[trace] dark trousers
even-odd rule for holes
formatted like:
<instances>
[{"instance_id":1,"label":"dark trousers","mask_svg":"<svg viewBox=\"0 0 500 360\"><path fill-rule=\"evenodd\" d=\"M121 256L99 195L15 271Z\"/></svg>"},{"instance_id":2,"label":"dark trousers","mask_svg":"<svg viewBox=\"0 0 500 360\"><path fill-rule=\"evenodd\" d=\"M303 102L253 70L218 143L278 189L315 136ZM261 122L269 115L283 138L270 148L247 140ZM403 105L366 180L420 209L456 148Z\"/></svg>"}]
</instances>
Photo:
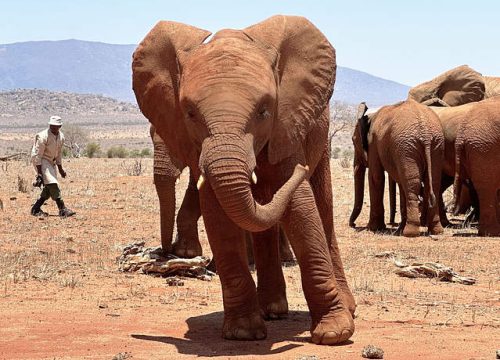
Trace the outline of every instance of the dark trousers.
<instances>
[{"instance_id":1,"label":"dark trousers","mask_svg":"<svg viewBox=\"0 0 500 360\"><path fill-rule=\"evenodd\" d=\"M53 201L61 200L61 193L58 184L54 183L53 184L49 184L45 185L41 193L40 197L45 200L49 199L49 196Z\"/></svg>"}]
</instances>

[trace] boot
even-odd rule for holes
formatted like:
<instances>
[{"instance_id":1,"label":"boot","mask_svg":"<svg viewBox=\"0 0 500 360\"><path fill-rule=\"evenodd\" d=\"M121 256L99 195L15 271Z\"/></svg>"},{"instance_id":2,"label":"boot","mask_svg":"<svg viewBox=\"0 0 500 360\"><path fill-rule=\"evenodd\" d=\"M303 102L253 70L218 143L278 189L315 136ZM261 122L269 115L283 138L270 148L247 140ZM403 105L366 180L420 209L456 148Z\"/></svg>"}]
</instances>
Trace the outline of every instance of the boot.
<instances>
[{"instance_id":1,"label":"boot","mask_svg":"<svg viewBox=\"0 0 500 360\"><path fill-rule=\"evenodd\" d=\"M39 198L32 207L31 210L31 215L39 217L47 217L48 215L48 213L47 213L42 210L41 211L41 206L45 204L44 203L46 199L40 198Z\"/></svg>"},{"instance_id":2,"label":"boot","mask_svg":"<svg viewBox=\"0 0 500 360\"><path fill-rule=\"evenodd\" d=\"M64 218L67 217L72 216L76 214L75 212L65 207L64 201L61 199L57 199L56 202L57 205L59 210L59 216Z\"/></svg>"}]
</instances>

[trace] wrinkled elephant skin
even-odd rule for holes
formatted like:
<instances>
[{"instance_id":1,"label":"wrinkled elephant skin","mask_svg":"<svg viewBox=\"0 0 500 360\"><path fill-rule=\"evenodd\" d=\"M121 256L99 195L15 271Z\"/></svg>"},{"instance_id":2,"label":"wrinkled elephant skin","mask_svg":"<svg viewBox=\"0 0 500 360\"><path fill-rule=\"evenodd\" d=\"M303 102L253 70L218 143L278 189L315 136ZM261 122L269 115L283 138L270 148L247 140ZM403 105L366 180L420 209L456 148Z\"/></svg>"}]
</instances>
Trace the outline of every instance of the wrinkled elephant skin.
<instances>
[{"instance_id":1,"label":"wrinkled elephant skin","mask_svg":"<svg viewBox=\"0 0 500 360\"><path fill-rule=\"evenodd\" d=\"M303 17L276 16L243 30L222 30L204 43L210 32L190 26L173 22L159 22L135 50L133 62L133 87L141 110L153 125L161 138L167 141L171 155L190 168L199 186L201 212L222 285L224 312L223 336L228 339L252 340L264 338L267 334L263 318L280 318L287 310L285 284L279 259L278 224L282 227L292 247L300 267L304 292L312 319L311 335L313 343L332 344L347 340L354 333L353 313L355 303L346 281L333 226L333 204L328 150L329 100L332 94L336 71L335 50L320 31ZM257 289L248 269L244 230L254 232L254 251L258 284Z\"/></svg>"},{"instance_id":2,"label":"wrinkled elephant skin","mask_svg":"<svg viewBox=\"0 0 500 360\"><path fill-rule=\"evenodd\" d=\"M455 167L455 197L459 196L464 183L471 182L478 196L480 212L479 219L479 236L500 236L500 114L500 97L495 97L473 104L460 123L457 132L457 137L455 147L456 162Z\"/></svg>"}]
</instances>

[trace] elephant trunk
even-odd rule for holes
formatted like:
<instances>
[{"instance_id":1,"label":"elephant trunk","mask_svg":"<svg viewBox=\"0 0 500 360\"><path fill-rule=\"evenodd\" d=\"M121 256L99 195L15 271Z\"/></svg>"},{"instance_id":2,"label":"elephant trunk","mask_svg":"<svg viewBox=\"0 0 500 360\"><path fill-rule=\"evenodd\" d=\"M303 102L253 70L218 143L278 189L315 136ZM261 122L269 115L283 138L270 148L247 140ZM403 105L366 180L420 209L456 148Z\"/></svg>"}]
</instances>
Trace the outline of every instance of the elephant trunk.
<instances>
[{"instance_id":1,"label":"elephant trunk","mask_svg":"<svg viewBox=\"0 0 500 360\"><path fill-rule=\"evenodd\" d=\"M203 147L200 167L207 177L219 203L229 218L240 227L246 230L254 232L264 231L277 223L282 216L294 192L307 175L308 168L298 165L290 178L274 195L271 201L267 205L262 205L256 202L251 191L250 178L256 163L251 142L241 138L239 142L228 143L228 138L225 139L210 139L204 143Z\"/></svg>"},{"instance_id":2,"label":"elephant trunk","mask_svg":"<svg viewBox=\"0 0 500 360\"><path fill-rule=\"evenodd\" d=\"M357 155L355 155L354 164L354 176L355 196L354 207L351 214L349 221L349 226L355 227L355 222L359 215L362 209L364 197L365 175L366 171L366 167L363 162L359 160Z\"/></svg>"}]
</instances>

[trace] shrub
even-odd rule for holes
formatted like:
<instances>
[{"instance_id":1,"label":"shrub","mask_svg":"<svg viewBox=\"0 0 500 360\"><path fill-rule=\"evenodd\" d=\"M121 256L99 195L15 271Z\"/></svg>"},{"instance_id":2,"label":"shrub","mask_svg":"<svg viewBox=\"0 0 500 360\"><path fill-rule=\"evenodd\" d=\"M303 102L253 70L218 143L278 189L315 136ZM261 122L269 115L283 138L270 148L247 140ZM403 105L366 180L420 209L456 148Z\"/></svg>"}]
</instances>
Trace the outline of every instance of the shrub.
<instances>
[{"instance_id":1,"label":"shrub","mask_svg":"<svg viewBox=\"0 0 500 360\"><path fill-rule=\"evenodd\" d=\"M112 146L114 147L110 147L107 151L107 157L110 158L124 158L128 157L129 153L129 151L125 148L122 146Z\"/></svg>"},{"instance_id":2,"label":"shrub","mask_svg":"<svg viewBox=\"0 0 500 360\"><path fill-rule=\"evenodd\" d=\"M99 157L101 155L101 151L100 144L93 142L86 144L85 152L85 156L86 156L89 158Z\"/></svg>"},{"instance_id":3,"label":"shrub","mask_svg":"<svg viewBox=\"0 0 500 360\"><path fill-rule=\"evenodd\" d=\"M63 158L67 158L71 156L71 151L68 147L64 146L63 145L61 152Z\"/></svg>"},{"instance_id":4,"label":"shrub","mask_svg":"<svg viewBox=\"0 0 500 360\"><path fill-rule=\"evenodd\" d=\"M340 147L337 147L333 148L331 156L334 159L338 159L340 154L341 149Z\"/></svg>"},{"instance_id":5,"label":"shrub","mask_svg":"<svg viewBox=\"0 0 500 360\"><path fill-rule=\"evenodd\" d=\"M129 157L134 158L136 158L141 157L140 152L140 150L136 149L134 149L129 152Z\"/></svg>"},{"instance_id":6,"label":"shrub","mask_svg":"<svg viewBox=\"0 0 500 360\"><path fill-rule=\"evenodd\" d=\"M144 148L143 150L142 148L140 155L141 153L141 157L151 157L152 155L151 149L149 148Z\"/></svg>"}]
</instances>

